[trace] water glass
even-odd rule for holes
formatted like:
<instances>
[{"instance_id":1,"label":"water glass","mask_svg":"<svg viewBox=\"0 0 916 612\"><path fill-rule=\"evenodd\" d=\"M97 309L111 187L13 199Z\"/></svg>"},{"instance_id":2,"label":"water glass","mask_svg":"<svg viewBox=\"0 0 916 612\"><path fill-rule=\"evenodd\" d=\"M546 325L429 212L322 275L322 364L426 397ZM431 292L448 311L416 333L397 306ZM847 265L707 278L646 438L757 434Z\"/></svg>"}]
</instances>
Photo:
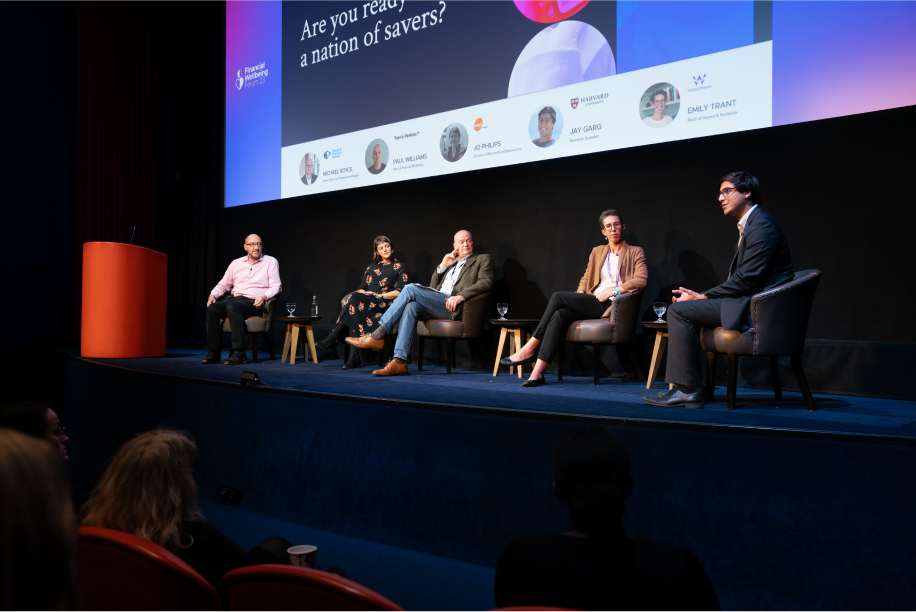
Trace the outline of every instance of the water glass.
<instances>
[{"instance_id":1,"label":"water glass","mask_svg":"<svg viewBox=\"0 0 916 612\"><path fill-rule=\"evenodd\" d=\"M653 308L656 314L660 318L654 323L663 323L667 322L663 319L663 316L667 310L667 306L666 302L653 302Z\"/></svg>"},{"instance_id":2,"label":"water glass","mask_svg":"<svg viewBox=\"0 0 916 612\"><path fill-rule=\"evenodd\" d=\"M287 311L288 309L289 315L289 316L293 316L293 312L294 312L296 308L296 304L294 303L287 303L286 306Z\"/></svg>"},{"instance_id":3,"label":"water glass","mask_svg":"<svg viewBox=\"0 0 916 612\"><path fill-rule=\"evenodd\" d=\"M500 315L500 320L505 322L505 315L508 310L508 303L497 303L497 310Z\"/></svg>"}]
</instances>

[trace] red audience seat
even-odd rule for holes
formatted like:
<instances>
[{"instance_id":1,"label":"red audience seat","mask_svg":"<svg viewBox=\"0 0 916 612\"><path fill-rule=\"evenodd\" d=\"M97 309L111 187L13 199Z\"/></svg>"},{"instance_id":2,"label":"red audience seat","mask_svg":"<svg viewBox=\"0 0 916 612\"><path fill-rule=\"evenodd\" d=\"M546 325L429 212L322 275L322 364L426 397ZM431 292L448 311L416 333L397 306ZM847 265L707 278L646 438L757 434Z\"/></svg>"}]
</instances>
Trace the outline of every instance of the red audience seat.
<instances>
[{"instance_id":1,"label":"red audience seat","mask_svg":"<svg viewBox=\"0 0 916 612\"><path fill-rule=\"evenodd\" d=\"M222 588L226 595L231 610L354 610L404 610L390 600L359 584L332 573L304 568L281 565L258 565L238 569L228 573L223 577Z\"/></svg>"},{"instance_id":2,"label":"red audience seat","mask_svg":"<svg viewBox=\"0 0 916 612\"><path fill-rule=\"evenodd\" d=\"M568 611L575 612L576 609L570 608L547 607L531 606L515 606L511 607L506 607L493 609L491 612L516 611L530 611L534 612L547 611Z\"/></svg>"},{"instance_id":3,"label":"red audience seat","mask_svg":"<svg viewBox=\"0 0 916 612\"><path fill-rule=\"evenodd\" d=\"M114 530L90 527L80 527L77 551L77 572L82 610L223 610L219 594L201 575L169 551L143 538Z\"/></svg>"}]
</instances>

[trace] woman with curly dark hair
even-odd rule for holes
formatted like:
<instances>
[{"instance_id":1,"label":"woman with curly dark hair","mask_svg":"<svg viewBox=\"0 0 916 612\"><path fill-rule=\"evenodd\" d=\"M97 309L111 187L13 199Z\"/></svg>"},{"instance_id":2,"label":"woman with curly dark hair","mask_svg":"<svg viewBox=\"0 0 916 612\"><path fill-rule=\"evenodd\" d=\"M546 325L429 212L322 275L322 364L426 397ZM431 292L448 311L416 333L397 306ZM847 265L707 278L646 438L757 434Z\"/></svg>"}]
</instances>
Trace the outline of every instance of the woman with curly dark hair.
<instances>
[{"instance_id":1,"label":"woman with curly dark hair","mask_svg":"<svg viewBox=\"0 0 916 612\"><path fill-rule=\"evenodd\" d=\"M333 350L343 334L356 338L370 334L376 329L378 322L408 281L407 269L402 263L392 257L393 249L390 238L380 235L375 238L373 244L373 257L364 274L359 288L344 298L340 315L332 332L324 339L316 343L316 347L326 350ZM358 368L360 364L359 351L351 348L348 359L342 369Z\"/></svg>"}]
</instances>

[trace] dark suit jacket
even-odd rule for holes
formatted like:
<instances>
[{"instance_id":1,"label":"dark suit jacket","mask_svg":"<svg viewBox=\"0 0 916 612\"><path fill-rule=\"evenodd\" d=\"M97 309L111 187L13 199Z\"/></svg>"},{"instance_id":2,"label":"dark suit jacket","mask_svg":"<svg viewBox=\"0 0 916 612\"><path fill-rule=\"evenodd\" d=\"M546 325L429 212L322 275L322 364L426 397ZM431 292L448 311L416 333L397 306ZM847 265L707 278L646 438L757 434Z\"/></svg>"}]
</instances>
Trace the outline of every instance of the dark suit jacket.
<instances>
[{"instance_id":1,"label":"dark suit jacket","mask_svg":"<svg viewBox=\"0 0 916 612\"><path fill-rule=\"evenodd\" d=\"M451 292L451 296L460 295L466 301L478 295L491 291L494 278L494 266L492 256L488 254L482 254L472 253L463 267ZM457 262L440 273L434 270L430 284L434 289L439 289L448 273ZM452 319L456 320L460 318L463 306L463 302L452 315Z\"/></svg>"},{"instance_id":2,"label":"dark suit jacket","mask_svg":"<svg viewBox=\"0 0 916 612\"><path fill-rule=\"evenodd\" d=\"M315 183L318 179L318 175L316 174L312 174L308 179L308 183L307 180L305 175L303 175L300 179L303 184L305 184L310 185Z\"/></svg>"},{"instance_id":3,"label":"dark suit jacket","mask_svg":"<svg viewBox=\"0 0 916 612\"><path fill-rule=\"evenodd\" d=\"M728 279L720 285L704 292L708 298L723 298L721 321L724 329L744 331L750 327L749 307L752 296L768 288L788 282L794 278L794 267L785 235L775 218L758 206L750 215L742 238L730 266Z\"/></svg>"}]
</instances>

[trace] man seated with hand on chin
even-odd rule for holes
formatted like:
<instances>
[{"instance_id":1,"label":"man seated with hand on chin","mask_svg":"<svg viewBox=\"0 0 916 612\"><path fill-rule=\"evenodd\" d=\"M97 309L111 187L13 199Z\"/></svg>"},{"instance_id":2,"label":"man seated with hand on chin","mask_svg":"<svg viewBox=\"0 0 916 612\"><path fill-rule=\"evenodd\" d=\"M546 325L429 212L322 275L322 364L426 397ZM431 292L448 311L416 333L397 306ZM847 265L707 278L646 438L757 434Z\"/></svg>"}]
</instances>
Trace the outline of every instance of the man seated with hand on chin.
<instances>
[{"instance_id":1,"label":"man seated with hand on chin","mask_svg":"<svg viewBox=\"0 0 916 612\"><path fill-rule=\"evenodd\" d=\"M262 241L258 235L252 234L245 239L244 245L247 255L231 262L223 278L212 290L207 302L207 335L206 346L208 353L201 363L214 364L219 362L219 335L221 331L220 320L229 317L231 331L231 355L224 365L238 365L247 363L247 356L244 351L246 318L259 316L268 301L281 291L278 260L262 253ZM231 297L218 301L226 292L231 292Z\"/></svg>"},{"instance_id":2,"label":"man seated with hand on chin","mask_svg":"<svg viewBox=\"0 0 916 612\"><path fill-rule=\"evenodd\" d=\"M668 332L669 337L666 381L675 385L670 391L643 398L643 402L651 405L701 407L704 401L698 356L699 329L722 327L728 330L746 331L750 326L750 302L753 295L794 279L794 267L786 237L776 219L760 207L761 201L758 179L746 172L733 172L720 178L718 198L724 214L737 218L739 237L736 252L730 265L728 278L723 284L701 293L683 287L673 290L672 306L667 310Z\"/></svg>"},{"instance_id":3,"label":"man seated with hand on chin","mask_svg":"<svg viewBox=\"0 0 916 612\"><path fill-rule=\"evenodd\" d=\"M385 367L372 373L379 376L406 375L410 349L416 330L416 321L430 318L458 320L461 315L464 301L491 290L494 276L494 266L491 254L474 254L474 245L471 233L464 229L454 235L453 251L446 254L432 276L431 288L413 284L406 286L379 321L378 327L371 334L355 338L346 338L347 342L355 347L379 349L383 347L385 336L401 321L393 358Z\"/></svg>"}]
</instances>

